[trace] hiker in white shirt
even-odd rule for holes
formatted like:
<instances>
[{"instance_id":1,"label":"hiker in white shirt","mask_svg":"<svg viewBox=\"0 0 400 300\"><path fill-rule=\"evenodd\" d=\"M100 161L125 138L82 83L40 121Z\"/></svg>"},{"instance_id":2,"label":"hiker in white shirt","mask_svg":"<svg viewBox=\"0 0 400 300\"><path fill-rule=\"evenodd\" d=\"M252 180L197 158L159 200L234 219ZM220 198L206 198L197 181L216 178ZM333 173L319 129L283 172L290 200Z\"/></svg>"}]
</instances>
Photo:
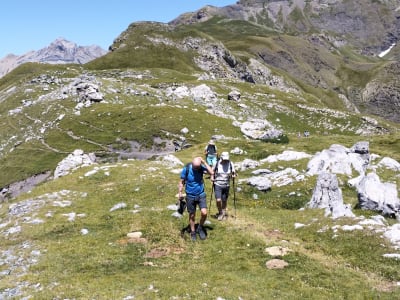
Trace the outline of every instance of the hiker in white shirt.
<instances>
[{"instance_id":1,"label":"hiker in white shirt","mask_svg":"<svg viewBox=\"0 0 400 300\"><path fill-rule=\"evenodd\" d=\"M211 177L212 182L213 180L216 203L218 210L217 216L218 220L222 220L227 217L226 211L227 209L227 201L229 196L230 184L230 179L236 177L236 172L233 163L229 159L229 152L222 152L220 158L217 162L213 168L213 174Z\"/></svg>"}]
</instances>

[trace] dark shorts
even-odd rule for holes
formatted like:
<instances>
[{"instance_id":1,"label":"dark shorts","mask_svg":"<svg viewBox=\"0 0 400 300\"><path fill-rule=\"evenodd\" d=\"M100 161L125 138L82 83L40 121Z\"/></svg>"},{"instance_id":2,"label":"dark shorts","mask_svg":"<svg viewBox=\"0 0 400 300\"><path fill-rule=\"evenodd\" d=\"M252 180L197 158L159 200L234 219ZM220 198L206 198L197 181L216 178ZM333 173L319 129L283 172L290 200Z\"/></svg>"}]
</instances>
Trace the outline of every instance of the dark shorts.
<instances>
[{"instance_id":1,"label":"dark shorts","mask_svg":"<svg viewBox=\"0 0 400 300\"><path fill-rule=\"evenodd\" d=\"M221 199L223 201L227 201L229 194L229 186L227 187L222 187L217 185L216 184L214 188L215 192L215 198L217 199Z\"/></svg>"},{"instance_id":2,"label":"dark shorts","mask_svg":"<svg viewBox=\"0 0 400 300\"><path fill-rule=\"evenodd\" d=\"M188 195L186 196L187 208L188 213L195 213L196 209L197 204L198 205L200 209L205 208L207 208L206 193L202 193L202 194L196 196Z\"/></svg>"}]
</instances>

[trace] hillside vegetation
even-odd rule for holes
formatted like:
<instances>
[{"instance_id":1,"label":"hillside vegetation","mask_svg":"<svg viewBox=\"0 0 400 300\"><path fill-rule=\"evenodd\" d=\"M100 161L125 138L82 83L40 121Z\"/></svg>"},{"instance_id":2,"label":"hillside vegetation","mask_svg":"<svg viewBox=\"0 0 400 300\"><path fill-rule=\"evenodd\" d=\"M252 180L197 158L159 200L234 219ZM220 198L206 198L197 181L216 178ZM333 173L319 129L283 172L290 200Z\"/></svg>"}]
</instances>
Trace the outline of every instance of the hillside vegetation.
<instances>
[{"instance_id":1,"label":"hillside vegetation","mask_svg":"<svg viewBox=\"0 0 400 300\"><path fill-rule=\"evenodd\" d=\"M30 63L22 65L0 79L0 188L2 199L0 205L0 299L380 299L399 299L400 261L383 255L397 254L398 249L383 236L381 227L365 226L357 231L343 229L376 218L378 213L359 209L356 190L347 183L355 175L337 175L344 202L350 205L356 217L334 219L324 216L324 210L303 209L311 198L318 177L306 174L309 159L267 162L267 157L289 151L303 152L312 156L335 144L350 148L359 141L369 142L370 154L380 158L387 157L400 161L400 135L395 102L373 108L364 96L374 94L382 98L381 86L396 89L396 48L387 59L362 53L354 44L338 45L339 37L309 27L313 22L295 10L284 27L276 28L278 24L264 18L245 20L216 14L204 21L163 24L151 22L132 23L114 42L108 54L84 65L53 65ZM203 154L203 149L211 138L215 138L219 152L229 151L233 162L240 164L247 160L259 162L257 169L268 170L273 174L289 169L298 171L302 179L261 191L246 182L254 175L252 167L240 170L230 195L228 207L229 218L221 222L213 218L216 209L210 181L205 182L209 212L206 241L191 242L181 231L188 223L186 211L181 219L174 215L179 174L184 164ZM58 163L77 149L96 155L96 164L72 170L65 176L52 178ZM13 184L39 174L49 174L45 180L23 193L11 196ZM278 138L266 139L250 137L245 126L261 121L266 126L253 131L257 133L272 129L283 133ZM382 181L400 186L399 171L372 167ZM173 140L190 144L189 148L175 152ZM288 264L282 268L267 268L273 258ZM289 24L303 25L315 33L307 34ZM383 221L386 227L397 224L397 219L386 217ZM172 155L182 163L170 163ZM280 251L274 254L269 252L271 247Z\"/></svg>"}]
</instances>

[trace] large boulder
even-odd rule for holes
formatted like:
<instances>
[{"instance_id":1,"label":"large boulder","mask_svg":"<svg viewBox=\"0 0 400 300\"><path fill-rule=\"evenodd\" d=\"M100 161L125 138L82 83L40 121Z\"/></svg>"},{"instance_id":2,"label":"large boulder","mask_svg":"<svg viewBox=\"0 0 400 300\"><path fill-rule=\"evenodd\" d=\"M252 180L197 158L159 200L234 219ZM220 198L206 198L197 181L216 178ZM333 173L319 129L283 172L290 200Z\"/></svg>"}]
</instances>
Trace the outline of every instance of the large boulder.
<instances>
[{"instance_id":1,"label":"large boulder","mask_svg":"<svg viewBox=\"0 0 400 300\"><path fill-rule=\"evenodd\" d=\"M267 191L271 189L272 185L272 184L271 180L264 176L256 176L248 179L247 178L247 183L252 186L256 187L258 190L263 191Z\"/></svg>"},{"instance_id":2,"label":"large boulder","mask_svg":"<svg viewBox=\"0 0 400 300\"><path fill-rule=\"evenodd\" d=\"M382 167L396 171L400 171L400 163L393 159L388 157L384 157L378 164L378 167Z\"/></svg>"},{"instance_id":3,"label":"large boulder","mask_svg":"<svg viewBox=\"0 0 400 300\"><path fill-rule=\"evenodd\" d=\"M325 209L325 216L332 215L332 218L347 217L354 217L354 216L349 205L343 205L343 199L341 190L338 184L337 175L330 173L320 173L317 180L316 186L315 186L311 200L307 203L306 207L311 208L321 208Z\"/></svg>"},{"instance_id":4,"label":"large boulder","mask_svg":"<svg viewBox=\"0 0 400 300\"><path fill-rule=\"evenodd\" d=\"M83 102L87 101L94 102L100 102L104 100L103 95L99 90L99 85L98 85L94 83L85 81L81 81L76 84L76 91L79 97L79 102Z\"/></svg>"},{"instance_id":5,"label":"large boulder","mask_svg":"<svg viewBox=\"0 0 400 300\"><path fill-rule=\"evenodd\" d=\"M316 154L309 162L307 166L307 175L316 175L325 172L331 173L338 174L352 175L353 169L360 174L364 174L367 167L369 163L369 149L366 153L364 147L360 149L364 149L361 154L358 146L354 146L350 149L338 144L332 144L329 149L326 149Z\"/></svg>"},{"instance_id":6,"label":"large boulder","mask_svg":"<svg viewBox=\"0 0 400 300\"><path fill-rule=\"evenodd\" d=\"M357 186L358 198L358 202L361 209L367 210L371 210L380 212L384 215L394 216L398 214L400 209L400 199L398 198L398 194L396 184L392 183L385 183L381 182L379 176L374 173L370 173L363 177Z\"/></svg>"}]
</instances>

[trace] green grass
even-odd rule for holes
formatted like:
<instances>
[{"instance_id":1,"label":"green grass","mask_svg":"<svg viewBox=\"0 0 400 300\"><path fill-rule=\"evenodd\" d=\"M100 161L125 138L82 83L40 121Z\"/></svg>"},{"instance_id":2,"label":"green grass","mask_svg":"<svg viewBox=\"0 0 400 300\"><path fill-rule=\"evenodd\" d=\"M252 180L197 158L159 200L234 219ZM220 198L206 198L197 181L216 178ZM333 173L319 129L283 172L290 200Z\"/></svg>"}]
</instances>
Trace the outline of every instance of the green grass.
<instances>
[{"instance_id":1,"label":"green grass","mask_svg":"<svg viewBox=\"0 0 400 300\"><path fill-rule=\"evenodd\" d=\"M23 241L30 241L42 251L38 264L34 265L23 279L32 282L40 282L43 289L32 294L35 299L74 298L121 299L130 295L138 299L168 299L174 297L182 298L213 299L220 297L227 299L267 299L272 298L291 299L300 297L304 299L392 299L400 296L398 290L389 288L399 275L399 262L382 258L382 254L387 253L389 245L377 235L367 230L352 232L339 231L338 237L333 238L333 231L317 232L326 226L331 227L338 224L351 224L351 220L340 220L334 221L324 217L321 210L298 211L296 207L283 208L289 201L284 190L295 190L297 186L282 188L280 198L277 191L265 193L265 199L256 201L251 199L245 189L235 194L236 209L234 209L232 195L229 204L229 213L237 216L225 222L219 222L212 218L207 240L193 243L187 238L180 238L180 231L187 223L187 212L182 219L174 219L166 206L175 203L177 176L155 162L147 161L133 161L124 166L111 167L109 176L105 176L103 170L89 177L82 176L92 167L79 170L68 176L42 185L22 197L34 199L40 195L65 190L76 191L65 198L72 200L72 206L63 208L53 207L51 201L34 214L46 222L41 225L22 224L22 233L6 241L6 245L17 245ZM290 264L287 268L280 270L268 270L264 263L273 258L265 252L265 247L280 246L289 248L292 252L281 258ZM140 230L147 243L127 243L126 233ZM73 211L85 215L70 223L64 215ZM127 208L110 212L110 208L119 202L126 202ZM309 225L299 229L294 228L295 221ZM9 280L0 284L0 290L12 285ZM4 217L8 205L2 205L0 215ZM211 203L210 214L216 213L215 203ZM86 236L79 233L84 227L90 231ZM309 186L297 187L303 191L312 186L310 181ZM152 166L158 168L155 172L147 170ZM54 217L44 217L51 210ZM139 213L131 212L138 205ZM209 182L205 191L210 192ZM186 284L189 276L191 284Z\"/></svg>"}]
</instances>

